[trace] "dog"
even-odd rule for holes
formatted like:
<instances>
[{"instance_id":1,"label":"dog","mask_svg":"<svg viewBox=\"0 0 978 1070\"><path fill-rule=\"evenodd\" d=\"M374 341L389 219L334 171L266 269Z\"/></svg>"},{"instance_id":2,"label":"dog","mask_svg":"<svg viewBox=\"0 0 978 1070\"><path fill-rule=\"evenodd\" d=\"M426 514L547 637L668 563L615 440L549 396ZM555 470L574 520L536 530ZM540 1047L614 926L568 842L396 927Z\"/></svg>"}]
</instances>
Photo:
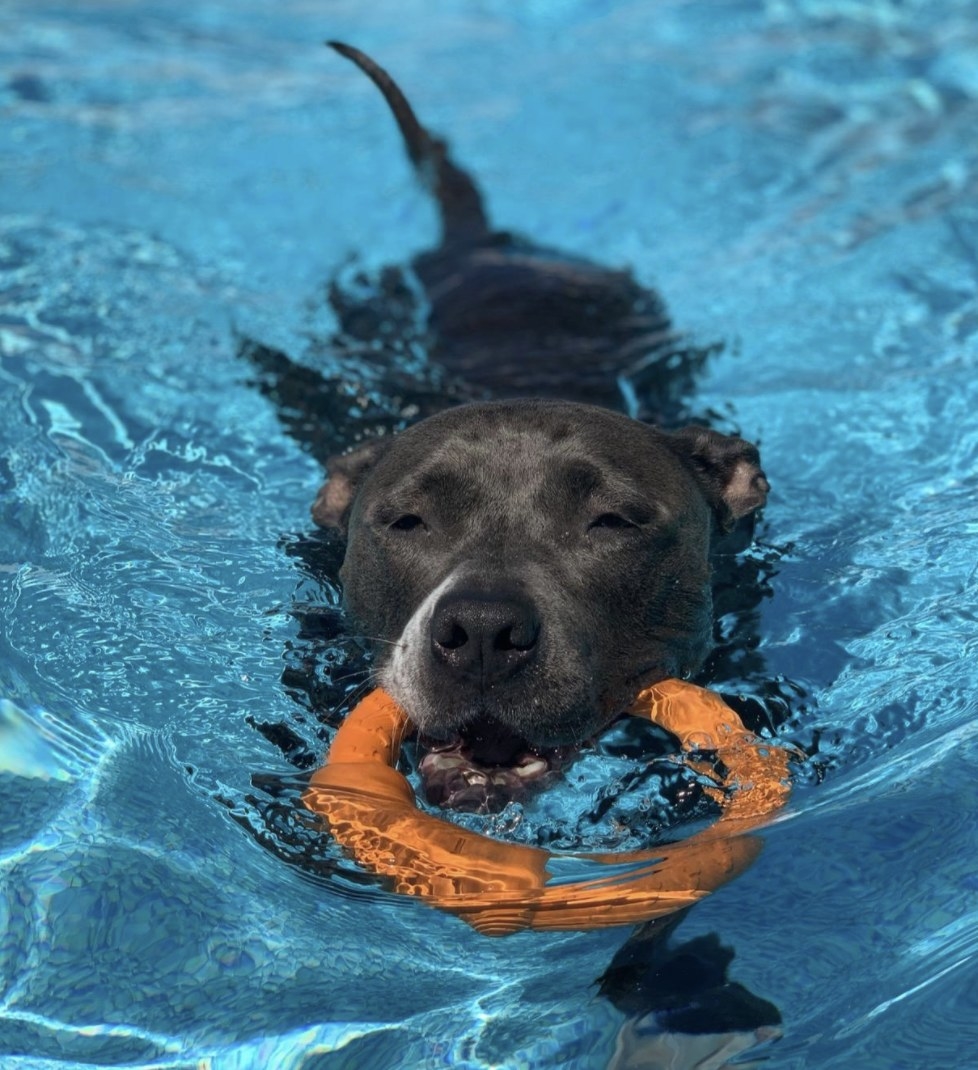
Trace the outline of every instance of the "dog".
<instances>
[{"instance_id":1,"label":"dog","mask_svg":"<svg viewBox=\"0 0 978 1070\"><path fill-rule=\"evenodd\" d=\"M349 630L374 650L370 680L392 693L421 731L425 755L419 763L429 802L457 810L492 811L546 783L570 749L603 731L645 687L668 676L694 676L714 649L712 624L717 596L726 615L750 613L759 598L755 564L717 586L718 564L728 573L770 491L754 444L701 426L682 426L686 398L709 351L688 346L672 329L663 301L630 276L491 228L477 184L418 119L391 77L360 50L330 42L377 84L395 116L414 167L434 196L441 218L441 241L412 260L409 274L385 267L376 284L360 275L352 294L334 281L326 292L339 329L317 346L329 350L329 374L258 342L243 339L240 348L288 433L328 469L311 512L322 535L286 543L310 578L332 587L339 573ZM613 1065L701 1066L778 1034L779 1010L727 977L733 953L714 936L672 942L685 910L641 925L620 948L598 982L599 993L628 1016L619 1036ZM334 657L345 626L328 607L296 607L302 643L283 680L291 693L330 725L330 707L349 703L346 691L316 665L316 643L325 642ZM284 859L329 877L335 865L296 828L288 782L272 775L256 784L268 798L254 833ZM288 723L253 723L301 770L320 761ZM750 633L729 648L734 672L757 672ZM386 390L354 389L335 368L349 358L356 377L375 375ZM420 366L408 358L419 342L428 357Z\"/></svg>"},{"instance_id":2,"label":"dog","mask_svg":"<svg viewBox=\"0 0 978 1070\"><path fill-rule=\"evenodd\" d=\"M490 229L475 183L452 160L443 141L427 132L390 76L356 48L330 42L379 86L401 129L409 156L436 196L442 219L442 243L413 264L429 300L428 328L437 340L439 360L454 374L505 395L532 387L572 397L476 401L430 416L397 435L380 437L332 459L311 513L317 525L341 533L346 547L340 574L347 612L373 648L375 680L405 708L435 754L423 766L429 798L462 808L487 808L492 800L471 786L470 769L491 767L503 797L550 771L549 756L596 735L626 709L642 689L666 677L691 677L704 662L712 640L711 553L718 541L761 510L770 489L754 444L698 426L665 431L611 409L574 400L576 392L594 393L594 383L620 384L628 353L619 338L636 327L672 338L663 304L624 273L546 253Z\"/></svg>"}]
</instances>

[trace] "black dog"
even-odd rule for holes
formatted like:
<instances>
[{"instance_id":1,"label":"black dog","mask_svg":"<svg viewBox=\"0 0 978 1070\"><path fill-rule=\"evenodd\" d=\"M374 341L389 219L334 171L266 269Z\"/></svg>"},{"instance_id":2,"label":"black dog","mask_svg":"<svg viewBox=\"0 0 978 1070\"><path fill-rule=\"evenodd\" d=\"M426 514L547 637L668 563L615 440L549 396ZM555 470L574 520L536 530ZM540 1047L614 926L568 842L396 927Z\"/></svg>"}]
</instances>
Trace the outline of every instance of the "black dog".
<instances>
[{"instance_id":1,"label":"black dog","mask_svg":"<svg viewBox=\"0 0 978 1070\"><path fill-rule=\"evenodd\" d=\"M342 529L348 546L341 572L347 611L375 647L375 677L406 709L424 734L435 741L458 741L465 759L515 769L514 788L546 769L545 750L591 738L624 710L642 688L667 677L692 675L710 650L712 632L710 545L765 503L768 488L753 445L698 427L668 433L603 408L556 400L511 400L466 405L426 419L399 435L375 440L329 462L329 476L312 511L318 525ZM525 247L489 231L475 186L420 124L389 76L354 48L333 45L371 75L393 107L414 164L431 180L443 217L443 244L414 263L430 298L430 321L443 363L469 380L488 381L491 366L497 390L531 384L557 387L569 373L578 389L592 376L614 384L622 357L606 336L599 360L592 344L604 327L611 338L633 320L639 299L657 310L659 328L667 331L661 307L624 274L555 257L527 257ZM429 795L452 798L450 782L437 788L438 762L427 765ZM522 351L526 338L549 338L550 351ZM461 776L457 752L441 767Z\"/></svg>"},{"instance_id":2,"label":"black dog","mask_svg":"<svg viewBox=\"0 0 978 1070\"><path fill-rule=\"evenodd\" d=\"M425 302L398 269L385 269L374 288L361 276L352 295L335 282L327 292L339 329L325 344L333 367L346 361L365 379L379 347L378 374L391 403L258 343L243 341L240 353L261 373L257 385L273 401L288 432L329 468L312 512L326 536L289 544L312 576L332 584L339 567L348 614L374 647L373 678L394 694L435 745L421 764L430 798L462 809L491 809L546 772L553 749L594 736L654 680L696 673L711 649L718 559L742 545L769 490L754 446L697 426L661 431L611 409L578 403L585 399L675 425L707 351L683 346L672 331L662 301L630 277L490 229L477 186L425 129L389 76L361 52L333 43L377 83L398 121L411 159L436 198L442 218L442 242L410 265ZM622 1065L650 1043L644 1029L668 1041L672 1066L699 1065L703 1051L738 1050L772 1033L780 1013L726 976L732 953L711 936L673 947L669 939L684 912L640 926L615 956L599 983L600 993L632 1017L620 1039ZM343 695L323 689L313 654L318 640L335 652L340 626L327 612L297 609L306 646L286 674L286 685L320 716ZM273 799L254 835L291 862L329 873L318 845L295 833L295 806L273 800L289 792L271 776L261 785ZM255 725L304 769L319 759L286 723ZM759 598L755 573L723 587L723 612L750 613ZM753 635L730 647L738 678L752 657ZM382 433L336 456L337 444L361 439L366 427ZM492 778L467 776L472 763L492 766ZM546 395L550 400L476 400L521 395ZM419 341L428 359L419 365L408 359ZM432 414L397 434L406 417Z\"/></svg>"}]
</instances>

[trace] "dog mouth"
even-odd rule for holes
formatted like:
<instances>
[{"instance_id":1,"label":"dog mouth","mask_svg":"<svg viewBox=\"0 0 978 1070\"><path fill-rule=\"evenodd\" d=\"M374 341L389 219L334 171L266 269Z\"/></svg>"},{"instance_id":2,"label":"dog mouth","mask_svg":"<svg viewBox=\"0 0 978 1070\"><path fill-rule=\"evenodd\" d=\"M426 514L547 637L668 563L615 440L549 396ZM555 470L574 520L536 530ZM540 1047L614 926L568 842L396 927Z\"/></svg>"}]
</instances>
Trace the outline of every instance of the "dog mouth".
<instances>
[{"instance_id":1,"label":"dog mouth","mask_svg":"<svg viewBox=\"0 0 978 1070\"><path fill-rule=\"evenodd\" d=\"M427 801L438 807L471 813L497 813L511 802L520 802L530 794L549 786L557 777L576 751L573 746L541 747L528 742L505 725L491 717L483 717L476 722L465 725L454 738L446 740L420 736L419 743L423 754L418 767Z\"/></svg>"}]
</instances>

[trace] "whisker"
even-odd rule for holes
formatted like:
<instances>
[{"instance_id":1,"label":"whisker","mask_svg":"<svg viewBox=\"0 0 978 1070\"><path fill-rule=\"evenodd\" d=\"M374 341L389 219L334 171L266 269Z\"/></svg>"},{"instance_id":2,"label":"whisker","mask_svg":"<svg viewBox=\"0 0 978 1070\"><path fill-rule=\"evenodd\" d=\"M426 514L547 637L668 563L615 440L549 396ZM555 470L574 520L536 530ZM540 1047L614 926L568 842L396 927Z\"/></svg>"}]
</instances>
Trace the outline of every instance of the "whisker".
<instances>
[{"instance_id":1,"label":"whisker","mask_svg":"<svg viewBox=\"0 0 978 1070\"><path fill-rule=\"evenodd\" d=\"M369 680L373 671L371 668L364 668L339 675L329 677L332 683L336 684L355 679L359 677L363 677Z\"/></svg>"},{"instance_id":2,"label":"whisker","mask_svg":"<svg viewBox=\"0 0 978 1070\"><path fill-rule=\"evenodd\" d=\"M391 646L398 647L403 645L403 640L392 640L381 637L359 634L348 634L344 637L355 640L364 640L369 642L386 644Z\"/></svg>"},{"instance_id":3,"label":"whisker","mask_svg":"<svg viewBox=\"0 0 978 1070\"><path fill-rule=\"evenodd\" d=\"M348 693L341 702L336 704L331 712L334 716L344 706L354 706L370 691L374 689L374 683L372 679L368 678Z\"/></svg>"}]
</instances>

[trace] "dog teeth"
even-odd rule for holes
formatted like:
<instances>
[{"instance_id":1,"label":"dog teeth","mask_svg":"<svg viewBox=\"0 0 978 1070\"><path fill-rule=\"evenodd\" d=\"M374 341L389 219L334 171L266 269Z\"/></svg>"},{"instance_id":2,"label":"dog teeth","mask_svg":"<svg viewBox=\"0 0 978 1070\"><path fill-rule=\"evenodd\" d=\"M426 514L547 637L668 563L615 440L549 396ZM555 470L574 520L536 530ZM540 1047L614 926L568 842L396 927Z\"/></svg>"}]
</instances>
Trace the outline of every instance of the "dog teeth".
<instances>
[{"instance_id":1,"label":"dog teeth","mask_svg":"<svg viewBox=\"0 0 978 1070\"><path fill-rule=\"evenodd\" d=\"M528 757L522 761L514 770L517 776L523 779L534 779L542 775L548 771L549 767L547 762L540 758L536 757Z\"/></svg>"}]
</instances>

